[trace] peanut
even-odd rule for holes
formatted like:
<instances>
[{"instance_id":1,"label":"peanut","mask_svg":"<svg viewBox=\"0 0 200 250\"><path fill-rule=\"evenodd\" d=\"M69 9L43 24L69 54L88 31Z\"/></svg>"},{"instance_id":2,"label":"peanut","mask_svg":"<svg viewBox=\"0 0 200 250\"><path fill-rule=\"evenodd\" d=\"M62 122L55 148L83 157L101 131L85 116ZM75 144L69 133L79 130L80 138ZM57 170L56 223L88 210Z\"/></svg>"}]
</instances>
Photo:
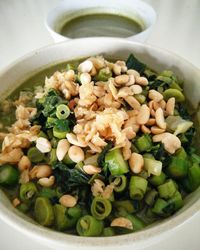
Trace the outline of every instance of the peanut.
<instances>
[{"instance_id":1,"label":"peanut","mask_svg":"<svg viewBox=\"0 0 200 250\"><path fill-rule=\"evenodd\" d=\"M88 73L92 70L93 66L93 63L91 61L87 60L85 60L85 61L80 64L79 63L78 70L79 71L83 73Z\"/></svg>"},{"instance_id":2,"label":"peanut","mask_svg":"<svg viewBox=\"0 0 200 250\"><path fill-rule=\"evenodd\" d=\"M22 157L18 163L18 168L21 172L22 171L26 169L29 169L31 167L31 163L30 159L26 156L25 155L23 156Z\"/></svg>"},{"instance_id":3,"label":"peanut","mask_svg":"<svg viewBox=\"0 0 200 250\"><path fill-rule=\"evenodd\" d=\"M59 200L60 204L63 205L63 206L68 208L73 207L77 204L77 200L74 196L66 194L67 195L63 195Z\"/></svg>"},{"instance_id":4,"label":"peanut","mask_svg":"<svg viewBox=\"0 0 200 250\"><path fill-rule=\"evenodd\" d=\"M140 85L144 86L148 85L148 81L146 77L136 77L136 83Z\"/></svg>"},{"instance_id":5,"label":"peanut","mask_svg":"<svg viewBox=\"0 0 200 250\"><path fill-rule=\"evenodd\" d=\"M85 72L86 73L82 73L80 76L80 80L81 84L87 84L91 82L91 78L90 74Z\"/></svg>"},{"instance_id":6,"label":"peanut","mask_svg":"<svg viewBox=\"0 0 200 250\"><path fill-rule=\"evenodd\" d=\"M51 175L52 171L51 167L48 165L37 165L35 166L34 166L32 170L31 170L29 174L32 179L35 178L40 178L49 177Z\"/></svg>"},{"instance_id":7,"label":"peanut","mask_svg":"<svg viewBox=\"0 0 200 250\"><path fill-rule=\"evenodd\" d=\"M141 125L141 131L146 134L150 134L151 132L151 130L147 127L145 125Z\"/></svg>"},{"instance_id":8,"label":"peanut","mask_svg":"<svg viewBox=\"0 0 200 250\"><path fill-rule=\"evenodd\" d=\"M131 221L128 219L123 217L119 217L115 219L111 222L111 227L120 227L130 229L132 230L133 229L133 225Z\"/></svg>"},{"instance_id":9,"label":"peanut","mask_svg":"<svg viewBox=\"0 0 200 250\"><path fill-rule=\"evenodd\" d=\"M59 161L62 161L64 158L69 149L70 145L68 141L66 140L68 139L63 139L59 140L56 151L56 155Z\"/></svg>"},{"instance_id":10,"label":"peanut","mask_svg":"<svg viewBox=\"0 0 200 250\"><path fill-rule=\"evenodd\" d=\"M162 109L163 108L158 108L155 113L155 117L156 121L157 124L160 128L165 130L166 128L166 123L164 117L164 113Z\"/></svg>"},{"instance_id":11,"label":"peanut","mask_svg":"<svg viewBox=\"0 0 200 250\"><path fill-rule=\"evenodd\" d=\"M77 163L84 160L85 156L84 155L84 151L79 147L74 145L70 147L68 151L69 158L74 162Z\"/></svg>"},{"instance_id":12,"label":"peanut","mask_svg":"<svg viewBox=\"0 0 200 250\"><path fill-rule=\"evenodd\" d=\"M161 127L153 126L151 128L151 132L156 135L156 134L160 134L165 132L165 129L159 128Z\"/></svg>"},{"instance_id":13,"label":"peanut","mask_svg":"<svg viewBox=\"0 0 200 250\"><path fill-rule=\"evenodd\" d=\"M132 96L127 96L129 97L126 97L125 101L134 109L139 110L141 106L140 103L136 100L137 99Z\"/></svg>"},{"instance_id":14,"label":"peanut","mask_svg":"<svg viewBox=\"0 0 200 250\"><path fill-rule=\"evenodd\" d=\"M154 102L159 102L163 99L163 95L158 92L159 91L153 90L149 90L149 94L148 95L149 99L156 101Z\"/></svg>"},{"instance_id":15,"label":"peanut","mask_svg":"<svg viewBox=\"0 0 200 250\"><path fill-rule=\"evenodd\" d=\"M90 175L97 174L95 173L100 173L101 172L101 168L91 165L84 165L83 168L84 172Z\"/></svg>"},{"instance_id":16,"label":"peanut","mask_svg":"<svg viewBox=\"0 0 200 250\"><path fill-rule=\"evenodd\" d=\"M143 90L141 86L136 84L134 86L133 84L130 88L133 92L135 94L141 94Z\"/></svg>"},{"instance_id":17,"label":"peanut","mask_svg":"<svg viewBox=\"0 0 200 250\"><path fill-rule=\"evenodd\" d=\"M143 104L140 109L139 112L138 116L137 116L136 120L138 124L143 125L147 123L150 117L150 111L149 107L145 104Z\"/></svg>"},{"instance_id":18,"label":"peanut","mask_svg":"<svg viewBox=\"0 0 200 250\"><path fill-rule=\"evenodd\" d=\"M175 101L175 99L176 98L172 97L168 99L166 106L166 111L167 115L174 115Z\"/></svg>"},{"instance_id":19,"label":"peanut","mask_svg":"<svg viewBox=\"0 0 200 250\"><path fill-rule=\"evenodd\" d=\"M127 75L118 75L120 76L116 76L115 79L114 78L116 84L118 85L122 85L126 84L129 80L129 76Z\"/></svg>"},{"instance_id":20,"label":"peanut","mask_svg":"<svg viewBox=\"0 0 200 250\"><path fill-rule=\"evenodd\" d=\"M16 207L19 205L20 205L21 202L20 201L18 198L15 198L12 202L13 206Z\"/></svg>"},{"instance_id":21,"label":"peanut","mask_svg":"<svg viewBox=\"0 0 200 250\"><path fill-rule=\"evenodd\" d=\"M137 174L141 172L143 168L144 164L144 160L141 154L136 153L132 153L130 158L129 161L129 165L132 172Z\"/></svg>"},{"instance_id":22,"label":"peanut","mask_svg":"<svg viewBox=\"0 0 200 250\"><path fill-rule=\"evenodd\" d=\"M47 139L43 137L39 137L38 139L37 137L36 143L36 147L40 152L45 153L50 152L51 150L51 144Z\"/></svg>"}]
</instances>

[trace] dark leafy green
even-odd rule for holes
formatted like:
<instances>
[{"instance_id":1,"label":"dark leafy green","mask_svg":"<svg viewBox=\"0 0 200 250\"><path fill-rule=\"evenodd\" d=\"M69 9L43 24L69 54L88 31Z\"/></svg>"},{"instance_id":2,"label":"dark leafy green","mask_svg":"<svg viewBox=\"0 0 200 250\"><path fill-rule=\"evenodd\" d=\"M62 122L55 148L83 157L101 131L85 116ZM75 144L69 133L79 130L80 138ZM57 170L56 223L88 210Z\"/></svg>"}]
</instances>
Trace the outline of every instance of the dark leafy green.
<instances>
[{"instance_id":1,"label":"dark leafy green","mask_svg":"<svg viewBox=\"0 0 200 250\"><path fill-rule=\"evenodd\" d=\"M141 74L143 74L146 68L146 65L138 60L133 54L130 54L126 62L126 65L128 69L133 69L137 71Z\"/></svg>"},{"instance_id":2,"label":"dark leafy green","mask_svg":"<svg viewBox=\"0 0 200 250\"><path fill-rule=\"evenodd\" d=\"M72 191L74 187L77 187L81 189L81 186L84 185L88 185L88 180L89 182L90 177L83 172L76 168L70 169L66 164L59 162L57 162L53 164L53 172L56 178L56 182L57 184L61 189L64 192Z\"/></svg>"},{"instance_id":3,"label":"dark leafy green","mask_svg":"<svg viewBox=\"0 0 200 250\"><path fill-rule=\"evenodd\" d=\"M103 173L104 171L105 176L108 176L108 167L106 163L105 162L105 156L108 152L113 146L113 143L112 142L108 142L108 144L107 144L99 155L97 160L98 166L102 167L103 169Z\"/></svg>"}]
</instances>

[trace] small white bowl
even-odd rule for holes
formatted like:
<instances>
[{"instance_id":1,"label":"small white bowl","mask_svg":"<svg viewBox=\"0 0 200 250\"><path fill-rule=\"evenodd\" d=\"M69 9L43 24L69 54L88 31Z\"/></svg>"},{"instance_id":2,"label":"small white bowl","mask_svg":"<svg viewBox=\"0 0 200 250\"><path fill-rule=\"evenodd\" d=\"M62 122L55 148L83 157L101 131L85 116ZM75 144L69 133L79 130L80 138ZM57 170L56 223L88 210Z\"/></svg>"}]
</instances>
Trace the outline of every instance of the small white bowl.
<instances>
[{"instance_id":1,"label":"small white bowl","mask_svg":"<svg viewBox=\"0 0 200 250\"><path fill-rule=\"evenodd\" d=\"M93 0L95 1L87 0L70 0L60 2L54 9L49 12L45 21L45 25L48 30L53 38L55 42L58 42L71 39L71 38L64 36L59 33L66 22L81 15L85 15L93 13L105 13L122 15L130 19L135 18L139 25L143 28L141 32L135 35L127 37L127 39L142 42L144 42L148 37L156 20L156 13L152 7L146 3L140 0L124 0L126 1L118 0Z\"/></svg>"},{"instance_id":2,"label":"small white bowl","mask_svg":"<svg viewBox=\"0 0 200 250\"><path fill-rule=\"evenodd\" d=\"M83 39L76 39L66 42L54 44L35 51L19 59L2 72L0 74L0 96L8 95L11 90L16 88L27 79L43 69L59 63L100 54L110 58L120 58L125 60L131 52L137 57L153 69L159 72L165 69L169 69L173 70L180 80L184 80L184 92L193 107L197 108L200 101L200 71L196 67L189 63L184 59L168 51L145 44L136 43L125 39L111 38L87 38ZM43 227L37 224L37 223L14 208L4 193L0 189L0 218L13 227L13 229L19 230L27 236L33 238L37 241L50 247L55 249L86 250L128 250L133 249L135 250L142 249L168 236L173 233L196 213L200 211L200 188L186 197L184 207L172 216L149 226L143 230L129 234L110 237L83 237L67 234Z\"/></svg>"}]
</instances>

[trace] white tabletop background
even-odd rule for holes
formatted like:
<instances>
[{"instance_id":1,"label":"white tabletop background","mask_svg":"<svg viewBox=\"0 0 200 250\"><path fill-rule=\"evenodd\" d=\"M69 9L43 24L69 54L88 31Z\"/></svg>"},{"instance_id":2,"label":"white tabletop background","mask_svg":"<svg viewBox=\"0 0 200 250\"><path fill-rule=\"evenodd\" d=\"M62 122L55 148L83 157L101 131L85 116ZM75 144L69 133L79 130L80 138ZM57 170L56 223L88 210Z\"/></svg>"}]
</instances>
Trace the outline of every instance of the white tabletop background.
<instances>
[{"instance_id":1,"label":"white tabletop background","mask_svg":"<svg viewBox=\"0 0 200 250\"><path fill-rule=\"evenodd\" d=\"M58 0L0 0L0 71L11 62L23 55L37 48L53 43L53 40L50 36L44 25L44 19L49 10L57 4ZM180 55L200 68L200 0L145 0L154 7L158 15L157 23L147 42L172 51ZM178 229L169 237L153 246L149 246L146 250L196 250L200 250L200 213L198 213ZM25 250L50 250L50 247L46 247L16 231L2 221L0 221L0 250L12 250L16 249Z\"/></svg>"}]
</instances>

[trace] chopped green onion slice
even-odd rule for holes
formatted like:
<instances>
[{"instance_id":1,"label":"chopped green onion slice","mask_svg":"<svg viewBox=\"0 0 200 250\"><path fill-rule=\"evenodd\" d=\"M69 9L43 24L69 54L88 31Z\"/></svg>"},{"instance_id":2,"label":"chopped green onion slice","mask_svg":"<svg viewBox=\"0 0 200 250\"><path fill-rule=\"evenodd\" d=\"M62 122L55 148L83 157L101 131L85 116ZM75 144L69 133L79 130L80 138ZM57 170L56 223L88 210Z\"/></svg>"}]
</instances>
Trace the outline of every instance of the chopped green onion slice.
<instances>
[{"instance_id":1,"label":"chopped green onion slice","mask_svg":"<svg viewBox=\"0 0 200 250\"><path fill-rule=\"evenodd\" d=\"M56 111L56 115L58 119L66 119L70 114L70 110L68 106L64 104L61 104L57 106Z\"/></svg>"}]
</instances>

